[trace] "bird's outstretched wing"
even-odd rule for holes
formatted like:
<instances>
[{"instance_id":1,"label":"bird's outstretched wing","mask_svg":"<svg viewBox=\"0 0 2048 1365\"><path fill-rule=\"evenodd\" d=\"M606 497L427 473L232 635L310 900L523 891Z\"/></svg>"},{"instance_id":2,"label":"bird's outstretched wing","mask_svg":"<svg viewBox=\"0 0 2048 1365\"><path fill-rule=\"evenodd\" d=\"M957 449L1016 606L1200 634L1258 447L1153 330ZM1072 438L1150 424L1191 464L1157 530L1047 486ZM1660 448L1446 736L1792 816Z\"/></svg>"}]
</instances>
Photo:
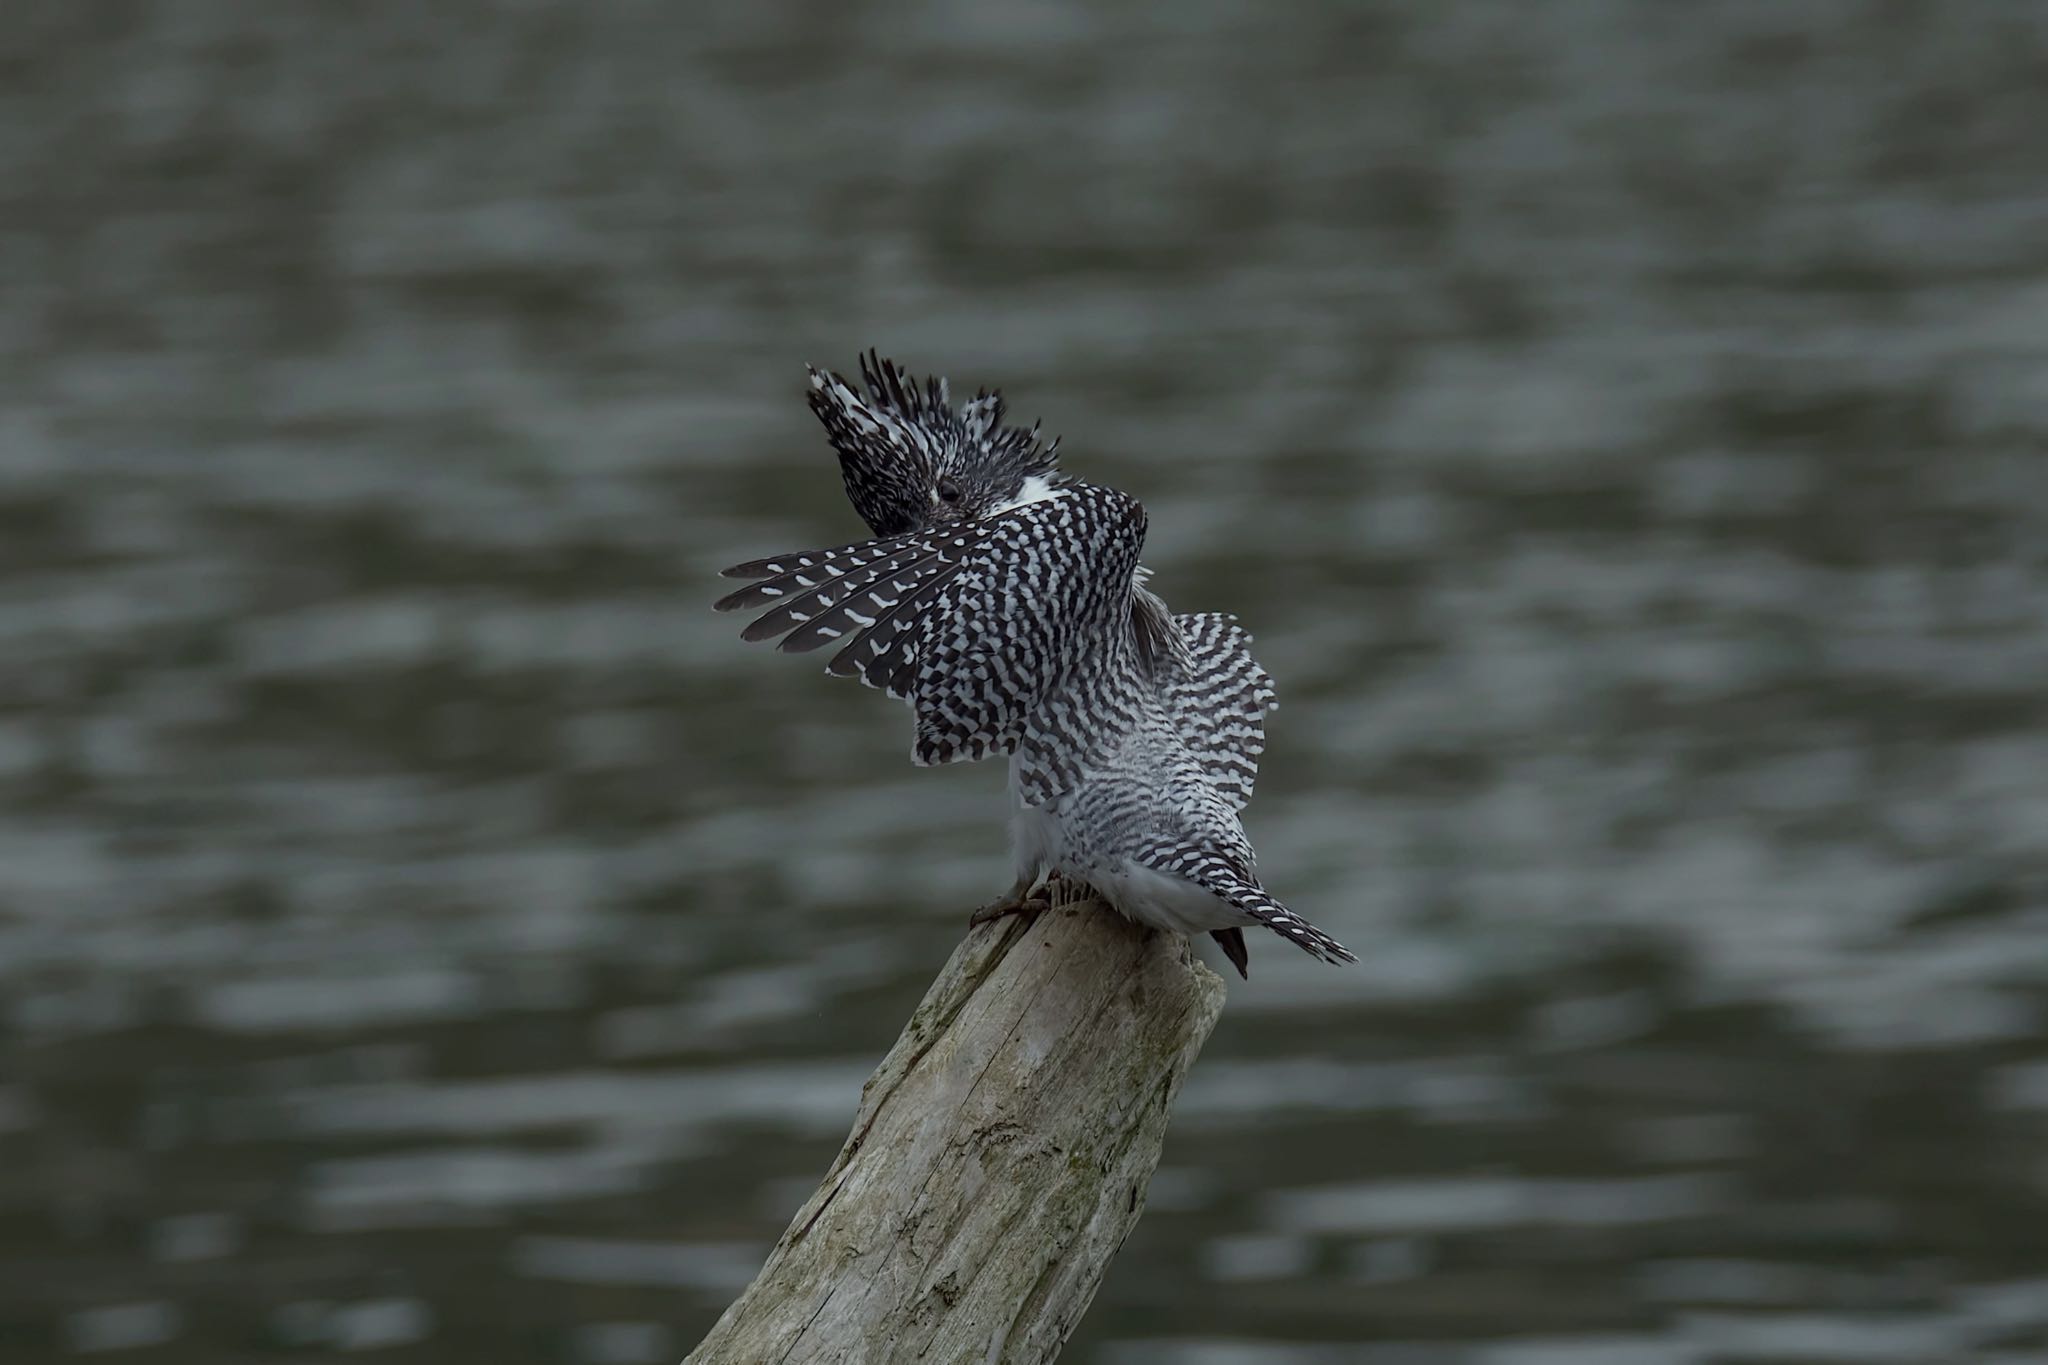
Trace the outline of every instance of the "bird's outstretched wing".
<instances>
[{"instance_id":1,"label":"bird's outstretched wing","mask_svg":"<svg viewBox=\"0 0 2048 1365\"><path fill-rule=\"evenodd\" d=\"M1183 741L1202 767L1209 781L1236 810L1242 810L1251 796L1264 743L1264 716L1276 704L1272 678L1250 653L1251 636L1229 614L1205 613L1175 616L1187 649L1164 683Z\"/></svg>"},{"instance_id":2,"label":"bird's outstretched wing","mask_svg":"<svg viewBox=\"0 0 2048 1365\"><path fill-rule=\"evenodd\" d=\"M1105 632L1127 628L1133 577L1147 524L1141 504L1117 490L1068 481L1038 499L979 520L936 526L848 546L774 556L729 568L725 576L756 579L715 604L720 611L772 606L742 634L753 641L782 636L781 651L804 652L835 645L829 673L856 677L910 703L917 721L913 760L922 765L974 759L1015 750L1026 719L1064 684L1072 667Z\"/></svg>"}]
</instances>

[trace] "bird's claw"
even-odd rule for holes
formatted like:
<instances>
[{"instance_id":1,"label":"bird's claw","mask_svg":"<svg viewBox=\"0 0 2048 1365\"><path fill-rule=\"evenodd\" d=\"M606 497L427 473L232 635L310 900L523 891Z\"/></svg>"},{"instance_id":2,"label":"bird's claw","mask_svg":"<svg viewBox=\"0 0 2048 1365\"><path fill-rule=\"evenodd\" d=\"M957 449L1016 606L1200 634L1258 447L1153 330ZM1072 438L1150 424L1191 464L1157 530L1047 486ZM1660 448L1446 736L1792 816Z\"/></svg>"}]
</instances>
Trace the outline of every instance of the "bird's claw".
<instances>
[{"instance_id":1,"label":"bird's claw","mask_svg":"<svg viewBox=\"0 0 2048 1365\"><path fill-rule=\"evenodd\" d=\"M970 917L970 927L976 927L1012 915L1034 916L1040 912L1051 908L1050 902L1040 896L1022 897L1011 895L1002 897L979 908Z\"/></svg>"}]
</instances>

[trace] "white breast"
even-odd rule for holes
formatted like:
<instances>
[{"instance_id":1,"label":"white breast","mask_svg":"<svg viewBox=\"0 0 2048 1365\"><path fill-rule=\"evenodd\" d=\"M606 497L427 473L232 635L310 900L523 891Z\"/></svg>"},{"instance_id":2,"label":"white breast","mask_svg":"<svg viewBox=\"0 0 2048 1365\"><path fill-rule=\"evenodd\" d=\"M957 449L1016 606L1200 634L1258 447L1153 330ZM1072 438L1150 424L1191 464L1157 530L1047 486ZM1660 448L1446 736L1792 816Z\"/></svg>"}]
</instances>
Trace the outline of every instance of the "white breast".
<instances>
[{"instance_id":1,"label":"white breast","mask_svg":"<svg viewBox=\"0 0 2048 1365\"><path fill-rule=\"evenodd\" d=\"M1251 923L1251 918L1207 890L1191 882L1124 859L1114 871L1096 874L1094 886L1120 913L1137 922L1190 935Z\"/></svg>"}]
</instances>

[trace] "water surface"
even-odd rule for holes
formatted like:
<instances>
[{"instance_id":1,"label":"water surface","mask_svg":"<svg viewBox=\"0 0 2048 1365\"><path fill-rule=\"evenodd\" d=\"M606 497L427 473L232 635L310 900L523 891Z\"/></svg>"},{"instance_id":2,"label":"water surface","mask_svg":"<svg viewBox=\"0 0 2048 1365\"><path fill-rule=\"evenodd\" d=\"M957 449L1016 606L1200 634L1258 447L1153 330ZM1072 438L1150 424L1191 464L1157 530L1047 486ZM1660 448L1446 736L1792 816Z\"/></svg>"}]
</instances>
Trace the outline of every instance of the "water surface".
<instances>
[{"instance_id":1,"label":"water surface","mask_svg":"<svg viewBox=\"0 0 2048 1365\"><path fill-rule=\"evenodd\" d=\"M650 4L374 6L330 13L197 1L18 15L0 85L0 1355L212 1362L323 1357L621 1365L678 1358L732 1298L832 1156L868 1072L1005 866L998 771L913 771L901 709L738 639L707 607L724 562L856 536L800 377L872 343L1045 417L1071 468L1145 500L1158 587L1178 606L1244 615L1282 692L1250 825L1270 885L1362 955L1343 971L1264 941L1186 1090L1148 1210L1066 1358L1103 1365L1487 1365L2022 1361L2048 1356L2048 383L2048 38L2038 6L1081 6L890 12L779 2L709 13Z\"/></svg>"}]
</instances>

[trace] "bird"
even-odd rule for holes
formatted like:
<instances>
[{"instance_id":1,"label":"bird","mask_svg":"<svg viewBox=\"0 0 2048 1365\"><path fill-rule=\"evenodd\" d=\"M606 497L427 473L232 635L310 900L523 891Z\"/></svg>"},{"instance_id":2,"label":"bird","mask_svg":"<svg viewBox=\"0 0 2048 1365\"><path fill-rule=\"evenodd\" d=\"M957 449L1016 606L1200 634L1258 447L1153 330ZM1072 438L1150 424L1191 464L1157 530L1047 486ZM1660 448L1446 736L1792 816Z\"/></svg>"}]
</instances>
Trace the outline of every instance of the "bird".
<instances>
[{"instance_id":1,"label":"bird","mask_svg":"<svg viewBox=\"0 0 2048 1365\"><path fill-rule=\"evenodd\" d=\"M951 410L946 379L934 376L921 385L901 367L870 350L859 358L865 397L838 375L811 367L808 401L838 454L849 501L878 537L928 527L969 494L961 486L962 474L994 475L997 506L1003 490L1000 445L1027 478L1045 474L1056 466L1057 440L1037 451L1039 428L1003 428L1001 392L979 391L956 416ZM1263 714L1275 704L1271 678L1249 653L1251 638L1228 614L1200 613L1173 617L1188 645L1185 662L1176 655L1162 680L1165 700L1188 748L1204 757L1208 777L1240 811L1249 799L1263 745ZM1046 874L1043 898L1005 897L977 911L977 920L1034 904L1086 897L1056 871ZM1248 953L1240 926L1210 931L1241 977L1248 975ZM987 446L975 456L961 458L961 446L969 433Z\"/></svg>"},{"instance_id":2,"label":"bird","mask_svg":"<svg viewBox=\"0 0 2048 1365\"><path fill-rule=\"evenodd\" d=\"M1325 962L1355 962L1355 955L1272 896L1261 883L1239 814L1251 793L1274 689L1236 619L1220 612L1175 616L1149 587L1140 557L1149 519L1135 497L1060 470L1057 441L1040 441L1040 427L1005 427L1002 394L985 389L955 409L943 378L921 382L872 350L861 358L863 392L834 372L811 368L808 400L838 454L847 495L874 539L757 559L724 570L725 577L753 580L714 604L722 612L767 608L741 635L796 654L834 646L827 673L859 678L912 706L916 765L1008 757L1014 885L974 914L974 923L1091 893L1136 923L1186 934L1211 932L1240 975L1249 977L1243 929L1263 925Z\"/></svg>"}]
</instances>

